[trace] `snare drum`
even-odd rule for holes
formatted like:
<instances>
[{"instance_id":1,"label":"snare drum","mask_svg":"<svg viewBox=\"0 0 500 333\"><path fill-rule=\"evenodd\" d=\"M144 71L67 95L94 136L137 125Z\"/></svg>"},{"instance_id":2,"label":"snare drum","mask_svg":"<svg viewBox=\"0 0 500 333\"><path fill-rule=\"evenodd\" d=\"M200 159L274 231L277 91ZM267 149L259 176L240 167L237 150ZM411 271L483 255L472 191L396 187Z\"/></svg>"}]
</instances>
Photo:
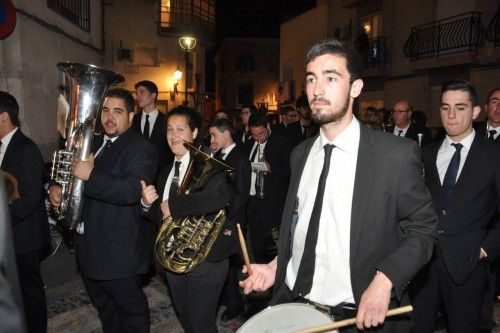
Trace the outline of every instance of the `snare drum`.
<instances>
[{"instance_id":1,"label":"snare drum","mask_svg":"<svg viewBox=\"0 0 500 333\"><path fill-rule=\"evenodd\" d=\"M287 333L316 326L333 323L335 319L311 305L300 303L286 303L269 307L258 313L245 322L237 331L239 333ZM328 331L338 333L338 330Z\"/></svg>"}]
</instances>

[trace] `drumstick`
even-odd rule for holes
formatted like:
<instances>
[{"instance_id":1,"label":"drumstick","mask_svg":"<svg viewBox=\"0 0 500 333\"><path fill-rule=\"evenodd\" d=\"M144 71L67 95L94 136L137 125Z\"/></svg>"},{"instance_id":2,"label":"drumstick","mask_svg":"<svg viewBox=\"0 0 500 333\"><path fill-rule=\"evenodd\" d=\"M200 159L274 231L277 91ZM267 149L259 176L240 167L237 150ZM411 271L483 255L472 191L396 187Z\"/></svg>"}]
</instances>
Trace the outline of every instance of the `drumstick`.
<instances>
[{"instance_id":1,"label":"drumstick","mask_svg":"<svg viewBox=\"0 0 500 333\"><path fill-rule=\"evenodd\" d=\"M324 332L356 324L356 319L355 317L336 322L313 327L306 329L300 330L295 333L313 333ZM387 311L386 316L387 317L398 315L406 313L411 312L413 309L411 305L399 307Z\"/></svg>"},{"instance_id":2,"label":"drumstick","mask_svg":"<svg viewBox=\"0 0 500 333\"><path fill-rule=\"evenodd\" d=\"M247 271L248 275L251 275L251 269L250 262L247 249L246 246L245 240L243 234L241 230L241 227L239 223L237 223L236 226L237 226L239 239L240 244L243 256L244 261L247 268Z\"/></svg>"}]
</instances>

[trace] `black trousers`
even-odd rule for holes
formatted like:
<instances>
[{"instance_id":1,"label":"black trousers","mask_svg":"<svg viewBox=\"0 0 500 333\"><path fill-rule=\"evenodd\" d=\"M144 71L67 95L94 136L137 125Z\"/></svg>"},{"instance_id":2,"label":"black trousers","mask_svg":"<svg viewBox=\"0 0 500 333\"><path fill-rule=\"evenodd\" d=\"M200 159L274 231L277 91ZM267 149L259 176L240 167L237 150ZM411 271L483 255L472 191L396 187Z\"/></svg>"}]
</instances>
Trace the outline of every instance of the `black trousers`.
<instances>
[{"instance_id":1,"label":"black trousers","mask_svg":"<svg viewBox=\"0 0 500 333\"><path fill-rule=\"evenodd\" d=\"M218 302L228 271L228 258L218 262L209 262L205 261L192 271L185 274L178 274L166 271L166 277L172 300L180 321L184 329L188 333L217 333L216 314Z\"/></svg>"},{"instance_id":2,"label":"black trousers","mask_svg":"<svg viewBox=\"0 0 500 333\"><path fill-rule=\"evenodd\" d=\"M18 273L21 290L24 306L25 316L28 332L47 332L47 307L44 287L44 283L42 279L40 268L40 251L32 251L25 253L16 253L16 257Z\"/></svg>"},{"instance_id":3,"label":"black trousers","mask_svg":"<svg viewBox=\"0 0 500 333\"><path fill-rule=\"evenodd\" d=\"M227 277L224 286L223 293L223 297L228 310L225 310L235 314L241 312L245 310L245 306L242 294L240 291L238 276L238 274L241 270L243 266L243 263L238 253L233 255L229 257L229 268Z\"/></svg>"},{"instance_id":4,"label":"black trousers","mask_svg":"<svg viewBox=\"0 0 500 333\"><path fill-rule=\"evenodd\" d=\"M279 227L281 219L282 210L283 206L275 203L279 201L268 199L259 199L255 197L250 197L248 203L246 211L247 211L247 217L250 242L255 263L266 263L270 260L265 255L265 246L266 240L269 234L274 227Z\"/></svg>"},{"instance_id":5,"label":"black trousers","mask_svg":"<svg viewBox=\"0 0 500 333\"><path fill-rule=\"evenodd\" d=\"M94 306L97 310L102 326L104 332L149 332L150 326L149 306L141 285L141 276L133 276L128 278L113 280L94 280L89 278L82 273L82 276L85 286Z\"/></svg>"},{"instance_id":6,"label":"black trousers","mask_svg":"<svg viewBox=\"0 0 500 333\"><path fill-rule=\"evenodd\" d=\"M448 273L439 247L437 247L432 258L430 263L422 269L416 277L412 286L413 304L413 325L412 332L419 333L434 332L435 321L440 305L446 316L448 333L460 333L464 332L473 333L479 331L481 306L483 299L483 294L487 276L487 262L484 260L480 260L475 269L465 284L459 285L453 281Z\"/></svg>"}]
</instances>

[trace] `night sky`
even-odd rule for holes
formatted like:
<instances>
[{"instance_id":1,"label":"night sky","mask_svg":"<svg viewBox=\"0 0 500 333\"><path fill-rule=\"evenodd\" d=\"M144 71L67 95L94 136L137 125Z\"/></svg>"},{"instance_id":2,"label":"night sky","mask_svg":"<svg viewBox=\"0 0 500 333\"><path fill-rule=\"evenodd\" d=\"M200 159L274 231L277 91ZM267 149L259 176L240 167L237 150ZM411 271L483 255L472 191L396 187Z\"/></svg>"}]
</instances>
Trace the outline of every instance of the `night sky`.
<instances>
[{"instance_id":1,"label":"night sky","mask_svg":"<svg viewBox=\"0 0 500 333\"><path fill-rule=\"evenodd\" d=\"M223 39L227 37L277 38L279 38L280 24L312 8L316 5L316 0L216 0L216 44L214 49L207 51L207 65L206 72L207 76L206 85L206 90L212 93L215 89L215 79L213 59Z\"/></svg>"}]
</instances>

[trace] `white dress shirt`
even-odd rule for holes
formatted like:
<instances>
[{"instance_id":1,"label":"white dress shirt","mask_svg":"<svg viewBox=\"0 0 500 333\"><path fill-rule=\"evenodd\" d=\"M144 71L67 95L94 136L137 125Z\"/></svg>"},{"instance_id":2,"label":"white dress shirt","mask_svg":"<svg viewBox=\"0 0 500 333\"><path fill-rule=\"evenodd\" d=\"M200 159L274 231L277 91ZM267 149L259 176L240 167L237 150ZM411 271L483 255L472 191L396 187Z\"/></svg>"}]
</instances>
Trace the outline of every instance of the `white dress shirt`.
<instances>
[{"instance_id":1,"label":"white dress shirt","mask_svg":"<svg viewBox=\"0 0 500 333\"><path fill-rule=\"evenodd\" d=\"M150 137L155 123L156 119L158 115L159 111L158 109L155 109L149 113L149 125L150 123L148 137ZM141 133L143 133L146 119L146 114L143 110L142 112L141 121Z\"/></svg>"},{"instance_id":2,"label":"white dress shirt","mask_svg":"<svg viewBox=\"0 0 500 333\"><path fill-rule=\"evenodd\" d=\"M395 125L394 128L393 134L397 136L404 137L405 137L408 129L409 129L410 125L410 123L405 129L399 128L399 127ZM400 135L399 132L399 131L402 131Z\"/></svg>"},{"instance_id":3,"label":"white dress shirt","mask_svg":"<svg viewBox=\"0 0 500 333\"><path fill-rule=\"evenodd\" d=\"M343 132L330 143L321 132L310 150L300 181L298 191L298 220L294 234L292 250L292 256L287 266L286 281L287 286L292 290L295 283L304 249L307 231L317 191L320 176L324 162L324 145L328 143L336 145L332 152L329 172L326 182L317 242L315 251L316 255L315 268L312 287L310 293L304 297L317 303L334 306L342 302L354 302L351 280L350 267L350 234L352 202L360 134L360 125L355 117Z\"/></svg>"},{"instance_id":4,"label":"white dress shirt","mask_svg":"<svg viewBox=\"0 0 500 333\"><path fill-rule=\"evenodd\" d=\"M180 160L181 163L179 167L179 185L181 184L187 170L188 165L190 160L190 154L189 149L187 152ZM169 199L169 193L173 178L174 176L175 169L174 165L171 169L167 179L162 198L162 202ZM179 161L176 158L175 161Z\"/></svg>"},{"instance_id":5,"label":"white dress shirt","mask_svg":"<svg viewBox=\"0 0 500 333\"><path fill-rule=\"evenodd\" d=\"M267 143L267 141L259 144L257 141L255 141L252 149L249 156L251 158L257 148L257 152L253 160L250 160L250 162L257 162L262 161L263 156L264 154L264 150ZM256 195L256 192L255 185L257 173L253 171L252 171L251 175L251 179L250 194L252 196Z\"/></svg>"},{"instance_id":6,"label":"white dress shirt","mask_svg":"<svg viewBox=\"0 0 500 333\"><path fill-rule=\"evenodd\" d=\"M236 143L234 143L223 149L221 149L222 159L222 160L226 160L227 157L230 152L236 147Z\"/></svg>"},{"instance_id":7,"label":"white dress shirt","mask_svg":"<svg viewBox=\"0 0 500 333\"><path fill-rule=\"evenodd\" d=\"M475 132L473 129L470 134L460 142L454 142L450 139L448 135L446 137L439 149L436 160L436 165L441 183L442 185L449 164L456 150L452 143L461 143L463 146L460 153L461 158L456 180L458 180L462 170L467 157L469 151L475 136Z\"/></svg>"},{"instance_id":8,"label":"white dress shirt","mask_svg":"<svg viewBox=\"0 0 500 333\"><path fill-rule=\"evenodd\" d=\"M1 139L0 140L2 144L0 146L0 166L2 165L5 154L5 153L12 138L15 133L18 129L18 127L15 128L15 129L10 132Z\"/></svg>"}]
</instances>

